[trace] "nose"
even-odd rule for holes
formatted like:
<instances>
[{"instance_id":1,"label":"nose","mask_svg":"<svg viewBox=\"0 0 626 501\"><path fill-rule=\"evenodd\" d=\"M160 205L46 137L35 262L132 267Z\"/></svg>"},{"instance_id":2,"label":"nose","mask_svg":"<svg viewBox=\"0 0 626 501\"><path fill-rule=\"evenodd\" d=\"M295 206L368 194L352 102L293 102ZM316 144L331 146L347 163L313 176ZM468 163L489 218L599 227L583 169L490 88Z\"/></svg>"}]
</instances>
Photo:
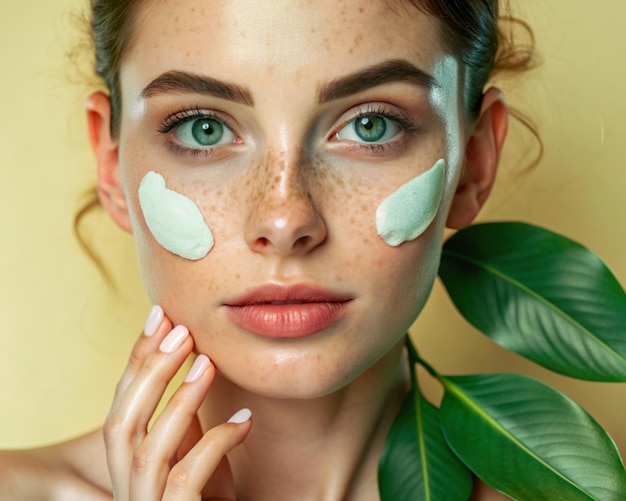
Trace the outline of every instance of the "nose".
<instances>
[{"instance_id":1,"label":"nose","mask_svg":"<svg viewBox=\"0 0 626 501\"><path fill-rule=\"evenodd\" d=\"M267 165L260 169L259 176L254 182L250 215L246 221L245 238L249 248L258 253L286 255L295 254L307 254L326 240L326 225L314 204L303 178L304 176L296 162L290 163L282 161L272 165Z\"/></svg>"}]
</instances>

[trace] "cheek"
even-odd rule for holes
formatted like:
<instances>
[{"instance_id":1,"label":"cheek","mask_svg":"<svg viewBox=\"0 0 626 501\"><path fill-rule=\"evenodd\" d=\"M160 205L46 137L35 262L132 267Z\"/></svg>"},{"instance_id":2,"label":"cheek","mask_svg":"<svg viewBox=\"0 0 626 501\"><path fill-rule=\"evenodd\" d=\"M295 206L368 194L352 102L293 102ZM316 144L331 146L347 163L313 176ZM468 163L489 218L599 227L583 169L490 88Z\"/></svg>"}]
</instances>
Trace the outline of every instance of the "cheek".
<instances>
[{"instance_id":1,"label":"cheek","mask_svg":"<svg viewBox=\"0 0 626 501\"><path fill-rule=\"evenodd\" d=\"M383 201L398 191L399 182L392 176L376 176L374 183L371 177L348 176L342 175L335 169L317 165L319 183L314 198L322 205L329 236L331 240L328 252L333 252L332 260L342 256L342 261L335 269L335 280L343 282L346 276L368 277L381 273L376 282L383 284L402 279L409 274L411 283L424 278L431 282L438 263L438 251L442 228L433 222L442 211L438 211L442 194L444 190L445 167L441 162L437 169L433 168L418 178L422 178L432 172L434 179L426 181L424 197L424 185L413 190L420 202L413 205L405 203L396 215L396 222L413 232L418 228L420 238L404 238L401 243L407 241L404 245L392 245L383 238L377 228L377 214Z\"/></svg>"},{"instance_id":2,"label":"cheek","mask_svg":"<svg viewBox=\"0 0 626 501\"><path fill-rule=\"evenodd\" d=\"M376 285L372 291L371 304L376 313L371 317L379 321L373 332L384 332L386 336L383 342L393 344L411 327L426 304L437 276L440 258L441 238L438 221L425 231L420 238L397 247L391 247L382 242L378 249L377 262L373 262L367 271L369 277Z\"/></svg>"},{"instance_id":3,"label":"cheek","mask_svg":"<svg viewBox=\"0 0 626 501\"><path fill-rule=\"evenodd\" d=\"M209 294L215 289L214 276L220 276L220 263L225 263L224 258L212 257L219 251L214 244L214 234L220 235L224 226L220 212L225 202L221 190L212 190L199 182L190 182L177 186L177 191L166 188L164 178L151 171L143 179L137 191L132 209L133 229L142 278L149 296L153 303L162 305L175 322L189 315L181 305L193 305L193 291L201 290Z\"/></svg>"}]
</instances>

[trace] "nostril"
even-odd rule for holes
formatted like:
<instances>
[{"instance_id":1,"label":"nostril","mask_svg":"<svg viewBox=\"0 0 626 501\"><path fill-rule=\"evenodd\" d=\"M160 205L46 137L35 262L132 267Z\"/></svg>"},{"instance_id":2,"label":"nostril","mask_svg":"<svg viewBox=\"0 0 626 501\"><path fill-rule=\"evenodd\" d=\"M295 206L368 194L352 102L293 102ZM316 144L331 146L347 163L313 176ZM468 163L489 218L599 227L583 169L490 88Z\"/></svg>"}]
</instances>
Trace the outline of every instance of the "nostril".
<instances>
[{"instance_id":1,"label":"nostril","mask_svg":"<svg viewBox=\"0 0 626 501\"><path fill-rule=\"evenodd\" d=\"M304 236L300 237L295 241L294 246L298 246L303 247L307 246L312 239L312 237L310 236Z\"/></svg>"}]
</instances>

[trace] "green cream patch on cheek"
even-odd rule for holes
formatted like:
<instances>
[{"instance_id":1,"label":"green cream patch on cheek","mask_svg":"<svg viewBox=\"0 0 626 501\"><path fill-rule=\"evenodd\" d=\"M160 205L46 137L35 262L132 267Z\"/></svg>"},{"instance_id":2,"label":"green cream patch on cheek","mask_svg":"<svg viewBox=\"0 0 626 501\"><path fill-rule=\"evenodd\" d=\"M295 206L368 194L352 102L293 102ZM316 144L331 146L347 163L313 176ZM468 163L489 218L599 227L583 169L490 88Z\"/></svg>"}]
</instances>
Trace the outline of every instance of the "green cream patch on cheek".
<instances>
[{"instance_id":1,"label":"green cream patch on cheek","mask_svg":"<svg viewBox=\"0 0 626 501\"><path fill-rule=\"evenodd\" d=\"M150 231L158 243L168 251L189 260L198 260L206 256L214 244L213 234L206 223L198 206L187 197L167 188L163 177L158 173L151 171L146 174L142 180L138 189L139 201L144 218Z\"/></svg>"},{"instance_id":2,"label":"green cream patch on cheek","mask_svg":"<svg viewBox=\"0 0 626 501\"><path fill-rule=\"evenodd\" d=\"M428 228L437 214L445 186L446 164L445 160L441 159L429 170L421 174L403 185L381 203L376 212L376 226L378 235L389 245L394 247L417 238Z\"/></svg>"}]
</instances>

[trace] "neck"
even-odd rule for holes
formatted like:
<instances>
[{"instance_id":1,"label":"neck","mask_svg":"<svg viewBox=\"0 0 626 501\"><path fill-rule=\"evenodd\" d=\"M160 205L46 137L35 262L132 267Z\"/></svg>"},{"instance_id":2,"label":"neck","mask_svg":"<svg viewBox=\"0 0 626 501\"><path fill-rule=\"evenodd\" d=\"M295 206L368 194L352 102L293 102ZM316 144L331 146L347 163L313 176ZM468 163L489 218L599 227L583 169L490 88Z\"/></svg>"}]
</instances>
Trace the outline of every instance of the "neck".
<instances>
[{"instance_id":1,"label":"neck","mask_svg":"<svg viewBox=\"0 0 626 501\"><path fill-rule=\"evenodd\" d=\"M253 427L245 442L228 456L238 492L238 499L250 500L281 499L314 499L318 500L355 499L378 499L376 474L379 458L386 436L408 390L408 377L403 355L403 344L399 343L377 363L356 379L340 390L319 398L294 400L267 398L249 393L217 375L209 394L200 412L202 427L208 427L222 419L214 414L216 409L223 409L226 402L229 408L250 407L253 411Z\"/></svg>"}]
</instances>

